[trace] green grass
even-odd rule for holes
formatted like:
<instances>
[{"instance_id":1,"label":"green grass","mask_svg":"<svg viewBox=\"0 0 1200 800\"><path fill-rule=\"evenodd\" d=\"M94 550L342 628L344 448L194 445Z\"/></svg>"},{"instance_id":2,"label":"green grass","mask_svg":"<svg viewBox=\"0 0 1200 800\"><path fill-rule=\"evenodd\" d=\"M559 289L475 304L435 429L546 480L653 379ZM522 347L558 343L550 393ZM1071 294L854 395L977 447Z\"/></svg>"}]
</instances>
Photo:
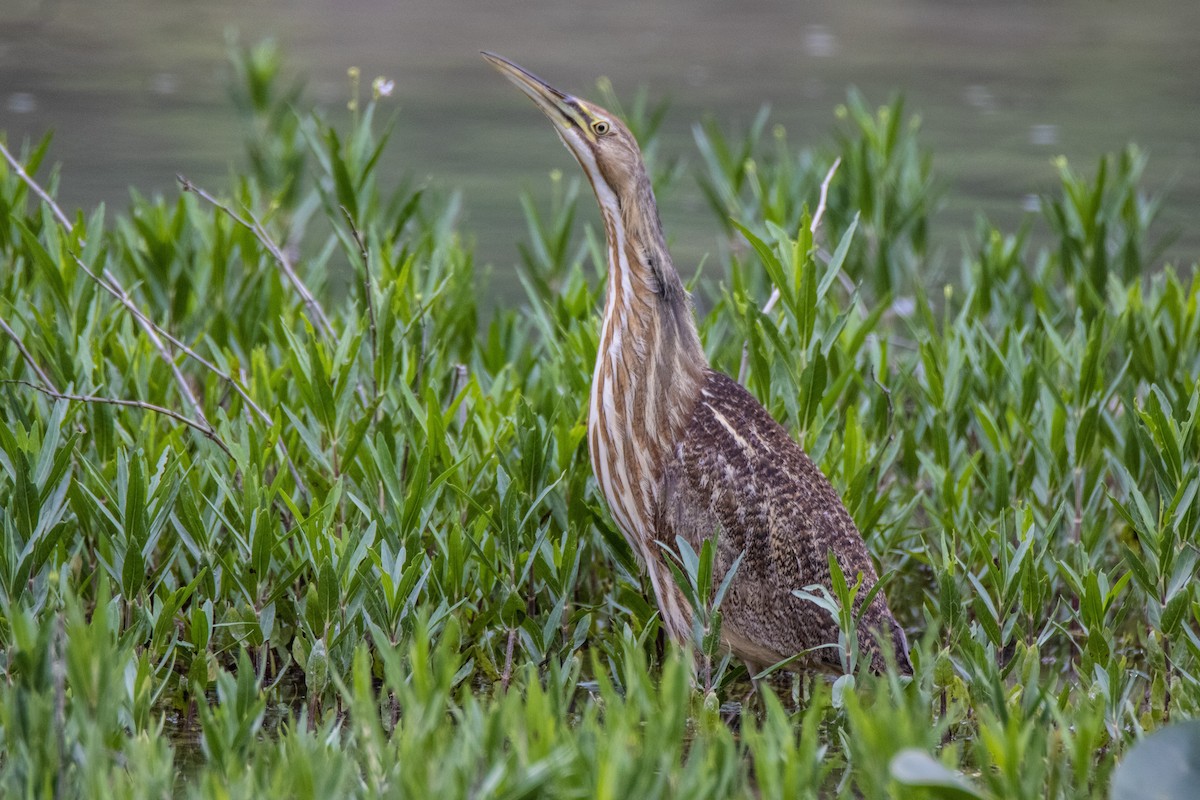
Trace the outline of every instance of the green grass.
<instances>
[{"instance_id":1,"label":"green grass","mask_svg":"<svg viewBox=\"0 0 1200 800\"><path fill-rule=\"evenodd\" d=\"M1044 199L1044 249L982 221L966 233L959 274L930 286L926 231L939 197L929 155L899 102L874 110L852 93L836 141L799 152L764 117L743 135L700 124L696 166L652 164L659 194L698 178L728 243L694 280L704 346L716 367L745 380L837 485L889 581L887 595L913 641L914 679L858 672L852 679L782 678L739 715L722 706L746 695L745 673L699 639L700 664L664 640L647 586L597 493L584 445L588 386L596 345L604 252L578 179L560 180L549 208L526 199L522 308L496 308L455 223L455 203L383 178L374 169L388 132L373 101L343 125L293 112L303 93L279 87L277 53L261 48L235 55L249 146L248 171L222 191L200 186L170 198L135 198L128 213L57 214L8 163L0 167L0 696L0 793L7 797L404 797L1105 797L1114 765L1144 733L1200 713L1200 275L1156 263L1153 201L1138 184L1144 159L1132 148L1083 175L1061 164L1061 191ZM677 575L700 605L714 603L702 552L682 558ZM20 149L23 167L53 194L45 143ZM640 99L628 108L634 130L652 140L661 113ZM815 242L809 228L823 179L840 156ZM781 301L761 312L774 285Z\"/></svg>"}]
</instances>

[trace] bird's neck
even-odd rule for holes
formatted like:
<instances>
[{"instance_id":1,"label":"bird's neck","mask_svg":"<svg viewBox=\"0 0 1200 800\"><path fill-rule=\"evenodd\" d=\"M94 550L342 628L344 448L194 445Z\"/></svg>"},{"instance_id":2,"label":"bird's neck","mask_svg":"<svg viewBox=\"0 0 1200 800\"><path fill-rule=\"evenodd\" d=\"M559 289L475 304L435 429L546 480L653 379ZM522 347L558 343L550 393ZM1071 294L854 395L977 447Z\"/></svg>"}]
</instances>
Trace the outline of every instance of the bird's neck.
<instances>
[{"instance_id":1,"label":"bird's neck","mask_svg":"<svg viewBox=\"0 0 1200 800\"><path fill-rule=\"evenodd\" d=\"M589 446L596 475L614 516L627 535L636 532L656 507L662 470L691 415L708 367L698 336L689 299L665 246L652 195L639 202L618 203L598 192L606 233L609 267L604 316L593 381L589 419Z\"/></svg>"}]
</instances>

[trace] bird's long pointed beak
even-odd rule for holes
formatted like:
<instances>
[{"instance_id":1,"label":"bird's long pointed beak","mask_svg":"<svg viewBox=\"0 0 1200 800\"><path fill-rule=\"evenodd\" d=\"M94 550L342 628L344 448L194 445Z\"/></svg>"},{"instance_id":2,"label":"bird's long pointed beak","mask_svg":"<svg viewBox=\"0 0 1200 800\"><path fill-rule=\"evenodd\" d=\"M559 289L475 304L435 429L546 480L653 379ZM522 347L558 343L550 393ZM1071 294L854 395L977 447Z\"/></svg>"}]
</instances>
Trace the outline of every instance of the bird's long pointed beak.
<instances>
[{"instance_id":1,"label":"bird's long pointed beak","mask_svg":"<svg viewBox=\"0 0 1200 800\"><path fill-rule=\"evenodd\" d=\"M575 128L586 136L589 130L578 104L574 98L558 90L518 65L498 55L483 50L482 56L511 82L524 92L552 122L567 129Z\"/></svg>"}]
</instances>

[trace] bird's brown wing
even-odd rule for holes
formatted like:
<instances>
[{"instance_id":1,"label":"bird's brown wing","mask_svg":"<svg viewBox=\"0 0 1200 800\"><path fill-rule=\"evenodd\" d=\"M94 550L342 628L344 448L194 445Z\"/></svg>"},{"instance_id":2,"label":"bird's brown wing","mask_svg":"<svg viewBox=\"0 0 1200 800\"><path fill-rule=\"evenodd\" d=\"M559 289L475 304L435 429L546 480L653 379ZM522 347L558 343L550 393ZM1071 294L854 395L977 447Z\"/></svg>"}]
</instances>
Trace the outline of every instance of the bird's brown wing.
<instances>
[{"instance_id":1,"label":"bird's brown wing","mask_svg":"<svg viewBox=\"0 0 1200 800\"><path fill-rule=\"evenodd\" d=\"M837 642L838 630L828 611L794 595L793 591L816 583L832 588L827 553L831 549L851 584L860 571L865 579L860 599L878 579L861 536L834 488L798 445L748 391L727 376L710 370L688 425L678 443L672 461L666 465L658 517L658 538L670 546L678 535L698 550L706 538L717 535L717 582L739 556L744 554L721 608L724 639L734 653L752 665L765 666L817 646ZM863 619L860 641L875 667L883 667L873 631L886 631L902 649L903 636L880 592ZM837 652L827 647L795 662L798 669L838 665Z\"/></svg>"}]
</instances>

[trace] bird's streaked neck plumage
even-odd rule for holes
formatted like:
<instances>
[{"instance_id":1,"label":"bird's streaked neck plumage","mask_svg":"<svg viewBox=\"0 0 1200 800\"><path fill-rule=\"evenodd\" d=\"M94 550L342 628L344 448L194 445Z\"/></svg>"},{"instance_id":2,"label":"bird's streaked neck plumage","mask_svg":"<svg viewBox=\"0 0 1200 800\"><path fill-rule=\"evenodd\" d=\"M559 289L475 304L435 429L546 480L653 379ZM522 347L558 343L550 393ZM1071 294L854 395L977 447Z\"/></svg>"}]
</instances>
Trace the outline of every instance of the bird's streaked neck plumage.
<instances>
[{"instance_id":1,"label":"bird's streaked neck plumage","mask_svg":"<svg viewBox=\"0 0 1200 800\"><path fill-rule=\"evenodd\" d=\"M644 529L648 520L656 519L663 470L699 396L707 365L694 322L690 301L666 247L650 183L639 161L625 185L611 186L592 154L586 151L577 156L595 190L606 235L608 274L603 322L593 377L589 415L589 448L593 467L615 520L647 566L665 620L686 618L686 609L673 609L682 600L661 565L663 560L651 551L656 532Z\"/></svg>"},{"instance_id":2,"label":"bird's streaked neck plumage","mask_svg":"<svg viewBox=\"0 0 1200 800\"><path fill-rule=\"evenodd\" d=\"M582 167L596 195L606 236L608 275L603 322L593 378L588 426L589 450L596 478L617 524L649 569L659 606L666 622L689 618L683 600L655 549L656 531L650 528L656 519L665 468L697 402L708 368L695 326L690 301L666 247L651 186L636 140L620 120L605 110L557 90L524 69L500 57L485 53L485 58L527 95L552 122L557 134ZM672 636L687 635L687 631L671 629Z\"/></svg>"}]
</instances>

